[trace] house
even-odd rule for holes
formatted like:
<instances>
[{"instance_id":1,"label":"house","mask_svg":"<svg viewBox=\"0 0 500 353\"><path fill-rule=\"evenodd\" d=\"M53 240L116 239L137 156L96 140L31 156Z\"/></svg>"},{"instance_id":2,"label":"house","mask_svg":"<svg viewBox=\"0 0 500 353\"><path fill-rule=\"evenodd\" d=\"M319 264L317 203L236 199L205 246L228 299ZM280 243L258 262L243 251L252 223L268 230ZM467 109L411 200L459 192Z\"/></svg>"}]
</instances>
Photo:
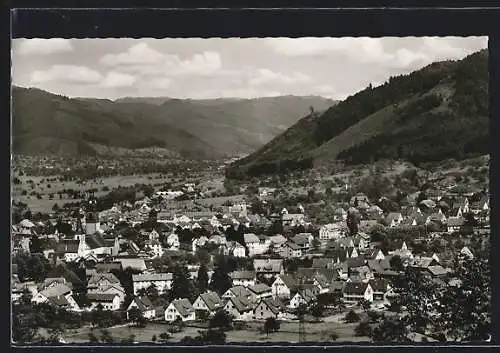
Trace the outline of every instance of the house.
<instances>
[{"instance_id":1,"label":"house","mask_svg":"<svg viewBox=\"0 0 500 353\"><path fill-rule=\"evenodd\" d=\"M344 238L338 239L335 243L337 247L342 249L349 248L354 248L355 246L353 237L346 237Z\"/></svg>"},{"instance_id":2,"label":"house","mask_svg":"<svg viewBox=\"0 0 500 353\"><path fill-rule=\"evenodd\" d=\"M180 319L184 322L187 321L194 321L196 318L195 314L195 310L191 303L190 303L188 299L183 298L181 299L177 299L172 301L167 307L164 312L165 316L165 321L169 322L173 322Z\"/></svg>"},{"instance_id":3,"label":"house","mask_svg":"<svg viewBox=\"0 0 500 353\"><path fill-rule=\"evenodd\" d=\"M366 265L362 264L364 265L358 266L348 267L349 279L357 281L366 282L374 278L374 274L372 273L370 268Z\"/></svg>"},{"instance_id":4,"label":"house","mask_svg":"<svg viewBox=\"0 0 500 353\"><path fill-rule=\"evenodd\" d=\"M290 299L292 293L296 291L298 284L295 278L287 273L282 275L278 275L274 281L271 286L272 292L273 297L276 297L284 299Z\"/></svg>"},{"instance_id":5,"label":"house","mask_svg":"<svg viewBox=\"0 0 500 353\"><path fill-rule=\"evenodd\" d=\"M431 266L427 267L427 271L431 274L431 276L439 278L446 276L448 273L448 271L440 265L434 265L436 266Z\"/></svg>"},{"instance_id":6,"label":"house","mask_svg":"<svg viewBox=\"0 0 500 353\"><path fill-rule=\"evenodd\" d=\"M167 290L171 289L173 278L173 273L157 273L153 274L133 274L132 277L134 293L135 296L142 289L148 289L151 285L155 285L157 289L159 294L163 294Z\"/></svg>"},{"instance_id":7,"label":"house","mask_svg":"<svg viewBox=\"0 0 500 353\"><path fill-rule=\"evenodd\" d=\"M307 251L309 250L314 239L314 236L310 233L299 233L289 239L291 241L299 246L303 251Z\"/></svg>"},{"instance_id":8,"label":"house","mask_svg":"<svg viewBox=\"0 0 500 353\"><path fill-rule=\"evenodd\" d=\"M319 239L322 240L336 240L341 238L345 236L345 228L339 224L337 223L331 223L329 224L323 225L319 230Z\"/></svg>"},{"instance_id":9,"label":"house","mask_svg":"<svg viewBox=\"0 0 500 353\"><path fill-rule=\"evenodd\" d=\"M172 233L167 236L166 242L170 249L179 249L180 246L179 237L176 233Z\"/></svg>"},{"instance_id":10,"label":"house","mask_svg":"<svg viewBox=\"0 0 500 353\"><path fill-rule=\"evenodd\" d=\"M449 233L458 232L464 224L464 222L463 218L459 217L449 217L447 221L447 229Z\"/></svg>"},{"instance_id":11,"label":"house","mask_svg":"<svg viewBox=\"0 0 500 353\"><path fill-rule=\"evenodd\" d=\"M116 276L111 273L95 273L89 280L87 286L87 292L94 294L117 294L120 300L120 305L125 299L125 290Z\"/></svg>"},{"instance_id":12,"label":"house","mask_svg":"<svg viewBox=\"0 0 500 353\"><path fill-rule=\"evenodd\" d=\"M146 296L138 296L134 298L130 304L127 309L127 318L129 321L129 313L131 309L136 308L140 311L143 317L147 319L151 319L155 317L156 315L156 311L150 299Z\"/></svg>"},{"instance_id":13,"label":"house","mask_svg":"<svg viewBox=\"0 0 500 353\"><path fill-rule=\"evenodd\" d=\"M115 257L115 261L121 263L122 267L124 270L130 267L131 268L142 272L143 271L147 270L147 267L143 258L135 257Z\"/></svg>"},{"instance_id":14,"label":"house","mask_svg":"<svg viewBox=\"0 0 500 353\"><path fill-rule=\"evenodd\" d=\"M224 303L217 293L213 292L207 292L199 295L198 298L194 301L193 306L196 311L201 311L208 312L209 315L212 315L220 309L224 308Z\"/></svg>"},{"instance_id":15,"label":"house","mask_svg":"<svg viewBox=\"0 0 500 353\"><path fill-rule=\"evenodd\" d=\"M386 294L390 289L389 281L385 279L379 278L381 279L370 279L368 283L370 283L369 284L373 290L373 299L376 300L382 300L384 299Z\"/></svg>"},{"instance_id":16,"label":"house","mask_svg":"<svg viewBox=\"0 0 500 353\"><path fill-rule=\"evenodd\" d=\"M307 288L306 289L300 290L294 295L290 301L289 305L289 308L295 309L299 307L301 305L308 305L316 299L316 297L315 293L311 290Z\"/></svg>"},{"instance_id":17,"label":"house","mask_svg":"<svg viewBox=\"0 0 500 353\"><path fill-rule=\"evenodd\" d=\"M235 241L231 241L226 244L227 250L229 255L236 257L240 257L241 258L246 257L246 250L244 246L239 243Z\"/></svg>"},{"instance_id":18,"label":"house","mask_svg":"<svg viewBox=\"0 0 500 353\"><path fill-rule=\"evenodd\" d=\"M232 282L233 286L237 286L241 285L242 286L247 287L255 285L255 272L253 271L234 271L230 273L229 274L229 275L232 280Z\"/></svg>"},{"instance_id":19,"label":"house","mask_svg":"<svg viewBox=\"0 0 500 353\"><path fill-rule=\"evenodd\" d=\"M368 249L363 255L366 260L383 260L385 257L381 249Z\"/></svg>"},{"instance_id":20,"label":"house","mask_svg":"<svg viewBox=\"0 0 500 353\"><path fill-rule=\"evenodd\" d=\"M245 244L248 249L249 253L248 255L251 257L257 255L262 254L268 250L270 243L270 241L266 242L265 240L261 241L261 239L256 235L252 233L246 233L248 234L244 234L244 240Z\"/></svg>"},{"instance_id":21,"label":"house","mask_svg":"<svg viewBox=\"0 0 500 353\"><path fill-rule=\"evenodd\" d=\"M357 303L363 299L368 301L373 302L373 290L370 284L365 282L355 282L351 281L345 283L343 290L343 300L348 303Z\"/></svg>"},{"instance_id":22,"label":"house","mask_svg":"<svg viewBox=\"0 0 500 353\"><path fill-rule=\"evenodd\" d=\"M240 286L234 286L230 288L222 295L223 300L224 299L228 299L232 297L243 297L251 301L253 295L252 294L246 287Z\"/></svg>"},{"instance_id":23,"label":"house","mask_svg":"<svg viewBox=\"0 0 500 353\"><path fill-rule=\"evenodd\" d=\"M301 213L294 214L284 213L286 214L282 214L281 219L283 226L288 226L293 227L301 225L305 225L307 223L305 219L305 215Z\"/></svg>"},{"instance_id":24,"label":"house","mask_svg":"<svg viewBox=\"0 0 500 353\"><path fill-rule=\"evenodd\" d=\"M234 317L235 320L251 320L253 313L253 307L250 301L244 296L229 296L224 307L225 311Z\"/></svg>"},{"instance_id":25,"label":"house","mask_svg":"<svg viewBox=\"0 0 500 353\"><path fill-rule=\"evenodd\" d=\"M291 241L290 240L283 244L279 251L280 256L283 258L299 258L303 256L304 255L302 247Z\"/></svg>"},{"instance_id":26,"label":"house","mask_svg":"<svg viewBox=\"0 0 500 353\"><path fill-rule=\"evenodd\" d=\"M87 295L90 305L91 310L95 310L99 305L102 306L103 310L107 310L114 311L119 310L121 305L122 301L119 295L114 293L88 293Z\"/></svg>"},{"instance_id":27,"label":"house","mask_svg":"<svg viewBox=\"0 0 500 353\"><path fill-rule=\"evenodd\" d=\"M258 301L263 298L272 297L272 288L267 285L263 283L258 283L256 284L247 288L249 290L251 297L254 301Z\"/></svg>"},{"instance_id":28,"label":"house","mask_svg":"<svg viewBox=\"0 0 500 353\"><path fill-rule=\"evenodd\" d=\"M257 275L262 274L266 277L272 277L284 273L283 259L254 259L253 264L254 262L254 269Z\"/></svg>"},{"instance_id":29,"label":"house","mask_svg":"<svg viewBox=\"0 0 500 353\"><path fill-rule=\"evenodd\" d=\"M280 300L276 298L262 298L255 307L253 311L253 315L256 320L264 320L270 317L273 317L277 319L280 317L285 308L284 304Z\"/></svg>"},{"instance_id":30,"label":"house","mask_svg":"<svg viewBox=\"0 0 500 353\"><path fill-rule=\"evenodd\" d=\"M357 207L358 204L363 203L369 203L369 198L363 193L357 193L356 195L352 196L349 202L350 205L353 206Z\"/></svg>"},{"instance_id":31,"label":"house","mask_svg":"<svg viewBox=\"0 0 500 353\"><path fill-rule=\"evenodd\" d=\"M453 214L457 217L461 217L465 214L469 212L469 202L467 198L465 197L458 197L455 201L452 206L452 214Z\"/></svg>"},{"instance_id":32,"label":"house","mask_svg":"<svg viewBox=\"0 0 500 353\"><path fill-rule=\"evenodd\" d=\"M286 243L287 239L283 235L279 234L276 235L268 237L272 245L275 249L279 249Z\"/></svg>"},{"instance_id":33,"label":"house","mask_svg":"<svg viewBox=\"0 0 500 353\"><path fill-rule=\"evenodd\" d=\"M403 241L401 248L389 252L390 255L396 256L396 255L402 258L402 259L407 258L413 259L413 254L411 250L407 248L406 242Z\"/></svg>"},{"instance_id":34,"label":"house","mask_svg":"<svg viewBox=\"0 0 500 353\"><path fill-rule=\"evenodd\" d=\"M386 222L388 226L392 228L394 227L398 227L403 221L404 220L402 214L398 212L390 212L386 218Z\"/></svg>"},{"instance_id":35,"label":"house","mask_svg":"<svg viewBox=\"0 0 500 353\"><path fill-rule=\"evenodd\" d=\"M68 308L71 310L77 310L80 308L76 302L72 297L73 293L71 288L66 283L55 282L45 288L32 297L32 301L38 304L52 301L52 303L58 306L63 306Z\"/></svg>"}]
</instances>

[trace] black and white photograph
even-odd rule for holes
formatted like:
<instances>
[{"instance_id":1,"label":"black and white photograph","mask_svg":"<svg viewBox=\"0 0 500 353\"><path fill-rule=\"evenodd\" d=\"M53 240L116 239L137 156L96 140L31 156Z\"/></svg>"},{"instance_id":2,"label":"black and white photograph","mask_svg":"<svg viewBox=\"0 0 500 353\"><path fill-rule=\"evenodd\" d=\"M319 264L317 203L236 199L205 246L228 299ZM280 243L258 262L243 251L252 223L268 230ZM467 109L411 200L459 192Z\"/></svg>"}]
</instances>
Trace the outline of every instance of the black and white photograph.
<instances>
[{"instance_id":1,"label":"black and white photograph","mask_svg":"<svg viewBox=\"0 0 500 353\"><path fill-rule=\"evenodd\" d=\"M387 344L491 342L492 334L490 267L490 145L488 36L384 37L150 38L16 38L11 41L11 342L20 346L147 344L153 346L284 344Z\"/></svg>"}]
</instances>

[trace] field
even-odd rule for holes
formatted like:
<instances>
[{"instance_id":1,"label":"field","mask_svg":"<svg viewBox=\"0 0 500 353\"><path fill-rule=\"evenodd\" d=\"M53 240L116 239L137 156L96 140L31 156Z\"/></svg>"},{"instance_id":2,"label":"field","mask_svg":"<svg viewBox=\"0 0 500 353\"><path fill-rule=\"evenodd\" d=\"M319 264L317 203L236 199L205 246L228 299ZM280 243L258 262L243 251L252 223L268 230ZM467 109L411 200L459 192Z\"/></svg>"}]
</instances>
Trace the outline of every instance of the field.
<instances>
[{"instance_id":1,"label":"field","mask_svg":"<svg viewBox=\"0 0 500 353\"><path fill-rule=\"evenodd\" d=\"M263 323L253 322L248 322L249 328L241 330L235 330L226 332L228 342L298 342L299 338L299 322L282 322L280 330L267 336L263 333L258 332ZM305 323L306 341L323 342L331 341L330 335L335 332L338 336L337 341L359 342L369 340L365 337L355 337L354 330L357 324L350 324L334 322L321 322L317 323ZM153 335L157 337L167 330L167 325L158 323L150 323L144 328L139 328L128 326L119 326L108 329L112 336L118 341L126 339L131 335L135 335L135 340L139 342L151 342ZM69 331L63 338L69 343L79 343L88 342L88 335L92 330L87 327L81 329ZM171 338L168 342L178 342L184 337L189 336L193 337L197 335L200 328L192 326L185 326L182 332L172 334ZM95 329L94 332L99 337L99 330Z\"/></svg>"}]
</instances>

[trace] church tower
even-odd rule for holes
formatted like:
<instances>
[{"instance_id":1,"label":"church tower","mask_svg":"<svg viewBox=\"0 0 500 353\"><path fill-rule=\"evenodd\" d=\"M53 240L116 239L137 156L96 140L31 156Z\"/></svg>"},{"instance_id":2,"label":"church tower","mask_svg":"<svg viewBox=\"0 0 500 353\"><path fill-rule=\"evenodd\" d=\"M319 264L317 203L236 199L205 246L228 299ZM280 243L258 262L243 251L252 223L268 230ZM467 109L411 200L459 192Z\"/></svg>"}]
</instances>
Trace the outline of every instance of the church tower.
<instances>
[{"instance_id":1,"label":"church tower","mask_svg":"<svg viewBox=\"0 0 500 353\"><path fill-rule=\"evenodd\" d=\"M85 228L85 232L88 236L89 235L96 233L99 229L100 228L99 221L99 213L97 210L97 201L93 198L91 198L88 202L88 204L86 210L85 219L86 223Z\"/></svg>"}]
</instances>

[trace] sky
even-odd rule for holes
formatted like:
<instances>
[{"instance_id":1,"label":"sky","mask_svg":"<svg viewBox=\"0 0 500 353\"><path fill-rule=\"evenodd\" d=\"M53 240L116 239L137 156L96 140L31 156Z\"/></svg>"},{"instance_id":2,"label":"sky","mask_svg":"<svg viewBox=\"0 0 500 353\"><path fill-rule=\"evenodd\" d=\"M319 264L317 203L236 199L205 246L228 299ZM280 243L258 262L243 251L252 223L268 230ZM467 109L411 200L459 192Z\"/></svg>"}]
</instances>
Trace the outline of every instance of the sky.
<instances>
[{"instance_id":1,"label":"sky","mask_svg":"<svg viewBox=\"0 0 500 353\"><path fill-rule=\"evenodd\" d=\"M113 99L124 97L164 97L202 99L234 97L247 98L286 95L310 96L315 95L341 100L371 84L375 86L382 84L392 76L408 73L436 61L461 59L470 54L487 47L487 37L417 37L345 38L219 38L203 39L199 38L157 39L14 39L12 43L12 83L24 87L35 87L70 97L89 97Z\"/></svg>"}]
</instances>

